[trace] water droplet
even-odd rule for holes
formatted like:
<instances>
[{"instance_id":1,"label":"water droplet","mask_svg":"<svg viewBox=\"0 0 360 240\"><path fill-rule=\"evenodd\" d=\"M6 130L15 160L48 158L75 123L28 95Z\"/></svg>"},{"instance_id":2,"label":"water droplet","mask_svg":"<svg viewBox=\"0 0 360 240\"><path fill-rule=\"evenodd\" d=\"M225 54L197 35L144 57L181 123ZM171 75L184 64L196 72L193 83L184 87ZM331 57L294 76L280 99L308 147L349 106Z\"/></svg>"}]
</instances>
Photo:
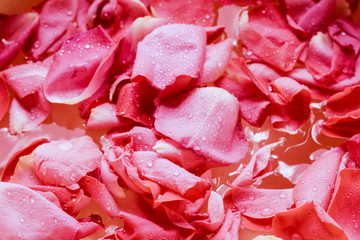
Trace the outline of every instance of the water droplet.
<instances>
[{"instance_id":1,"label":"water droplet","mask_svg":"<svg viewBox=\"0 0 360 240\"><path fill-rule=\"evenodd\" d=\"M252 193L249 197L250 200L254 200L255 198L255 197Z\"/></svg>"},{"instance_id":2,"label":"water droplet","mask_svg":"<svg viewBox=\"0 0 360 240\"><path fill-rule=\"evenodd\" d=\"M151 168L153 166L153 162L152 161L148 161L147 163L147 167Z\"/></svg>"},{"instance_id":3,"label":"water droplet","mask_svg":"<svg viewBox=\"0 0 360 240\"><path fill-rule=\"evenodd\" d=\"M29 196L30 202L32 205L35 201L35 200L33 196Z\"/></svg>"},{"instance_id":4,"label":"water droplet","mask_svg":"<svg viewBox=\"0 0 360 240\"><path fill-rule=\"evenodd\" d=\"M283 199L285 199L287 197L287 193L285 192L281 192L280 194L280 198Z\"/></svg>"},{"instance_id":5,"label":"water droplet","mask_svg":"<svg viewBox=\"0 0 360 240\"><path fill-rule=\"evenodd\" d=\"M34 48L39 48L41 44L40 41L36 40L38 41L35 41L34 46Z\"/></svg>"},{"instance_id":6,"label":"water droplet","mask_svg":"<svg viewBox=\"0 0 360 240\"><path fill-rule=\"evenodd\" d=\"M73 174L71 174L70 179L73 181L77 180L76 179L75 175Z\"/></svg>"},{"instance_id":7,"label":"water droplet","mask_svg":"<svg viewBox=\"0 0 360 240\"><path fill-rule=\"evenodd\" d=\"M67 11L67 15L70 16L72 15L72 11Z\"/></svg>"},{"instance_id":8,"label":"water droplet","mask_svg":"<svg viewBox=\"0 0 360 240\"><path fill-rule=\"evenodd\" d=\"M293 233L291 236L291 240L303 240L302 236L298 233Z\"/></svg>"},{"instance_id":9,"label":"water droplet","mask_svg":"<svg viewBox=\"0 0 360 240\"><path fill-rule=\"evenodd\" d=\"M26 221L24 220L26 219L22 218L21 217L20 222L24 223Z\"/></svg>"},{"instance_id":10,"label":"water droplet","mask_svg":"<svg viewBox=\"0 0 360 240\"><path fill-rule=\"evenodd\" d=\"M86 44L85 47L87 49L89 49L91 46L88 44Z\"/></svg>"},{"instance_id":11,"label":"water droplet","mask_svg":"<svg viewBox=\"0 0 360 240\"><path fill-rule=\"evenodd\" d=\"M173 173L174 176L179 176L180 174L181 173L177 170L176 169Z\"/></svg>"},{"instance_id":12,"label":"water droplet","mask_svg":"<svg viewBox=\"0 0 360 240\"><path fill-rule=\"evenodd\" d=\"M274 214L275 212L273 209L269 208L265 208L261 210L260 213L262 216L270 216Z\"/></svg>"}]
</instances>

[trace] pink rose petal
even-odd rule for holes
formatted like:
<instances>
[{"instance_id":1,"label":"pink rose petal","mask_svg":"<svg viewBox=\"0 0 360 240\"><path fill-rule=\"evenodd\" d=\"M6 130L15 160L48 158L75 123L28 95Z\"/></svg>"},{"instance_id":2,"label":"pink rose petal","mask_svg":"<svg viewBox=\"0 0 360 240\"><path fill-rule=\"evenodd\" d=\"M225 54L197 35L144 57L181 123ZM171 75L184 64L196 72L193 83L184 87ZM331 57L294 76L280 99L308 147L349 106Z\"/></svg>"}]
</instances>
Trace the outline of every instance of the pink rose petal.
<instances>
[{"instance_id":1,"label":"pink rose petal","mask_svg":"<svg viewBox=\"0 0 360 240\"><path fill-rule=\"evenodd\" d=\"M179 193L190 200L194 200L204 195L206 191L210 188L210 183L188 172L184 169L176 165L170 161L159 156L154 152L146 151L134 152L133 157L134 165L138 168L140 175L165 187L175 192Z\"/></svg>"},{"instance_id":2,"label":"pink rose petal","mask_svg":"<svg viewBox=\"0 0 360 240\"><path fill-rule=\"evenodd\" d=\"M84 137L76 138L69 140L63 140L53 141L41 145L35 149L33 153L34 157L34 165L37 173L41 180L48 184L59 186L66 186L74 184L88 173L99 167L102 154L97 145L93 142L91 138L87 136L82 136Z\"/></svg>"},{"instance_id":3,"label":"pink rose petal","mask_svg":"<svg viewBox=\"0 0 360 240\"><path fill-rule=\"evenodd\" d=\"M1 209L2 223L0 227L2 234L2 238L7 239L19 239L23 238L28 239L47 239L51 238L62 239L74 239L82 226L73 218L64 212L59 208L34 191L20 185L8 183L0 183L0 189L2 198L0 200L2 208ZM11 211L8 210L10 206Z\"/></svg>"},{"instance_id":4,"label":"pink rose petal","mask_svg":"<svg viewBox=\"0 0 360 240\"><path fill-rule=\"evenodd\" d=\"M360 134L357 134L353 136L346 142L346 146L349 152L357 164L360 165Z\"/></svg>"},{"instance_id":5,"label":"pink rose petal","mask_svg":"<svg viewBox=\"0 0 360 240\"><path fill-rule=\"evenodd\" d=\"M116 111L116 105L111 103L104 103L92 109L88 121L87 119L86 128L89 129L106 129L126 126L131 124L134 123L130 120L126 118L119 116L117 116Z\"/></svg>"},{"instance_id":6,"label":"pink rose petal","mask_svg":"<svg viewBox=\"0 0 360 240\"><path fill-rule=\"evenodd\" d=\"M286 5L288 13L288 20L290 25L295 28L310 34L314 34L319 31L323 30L335 19L336 15L336 2L331 0L322 0L318 1L310 0L299 1L295 0L285 0Z\"/></svg>"},{"instance_id":7,"label":"pink rose petal","mask_svg":"<svg viewBox=\"0 0 360 240\"><path fill-rule=\"evenodd\" d=\"M336 19L334 22L329 25L328 30L330 37L339 44L339 45L348 49L352 49L355 53L355 54L359 53L360 49L360 25L356 23L352 22L350 22L340 19Z\"/></svg>"},{"instance_id":8,"label":"pink rose petal","mask_svg":"<svg viewBox=\"0 0 360 240\"><path fill-rule=\"evenodd\" d=\"M226 213L224 222L223 223L221 227L210 239L213 240L223 240L238 239L239 237L239 233L241 218L241 214L238 212L233 212L229 209Z\"/></svg>"},{"instance_id":9,"label":"pink rose petal","mask_svg":"<svg viewBox=\"0 0 360 240\"><path fill-rule=\"evenodd\" d=\"M49 115L51 111L50 103L46 99L41 89L33 94L27 96L20 100L14 98L11 104L9 111L9 129L11 134L19 134L23 132L30 131L34 129L40 125Z\"/></svg>"},{"instance_id":10,"label":"pink rose petal","mask_svg":"<svg viewBox=\"0 0 360 240\"><path fill-rule=\"evenodd\" d=\"M54 58L45 81L44 86L45 95L50 102L62 103L66 102L74 104L92 95L85 90L92 92L93 93L101 87L95 87L100 83L95 83L91 81L93 78L97 81L102 81L102 79L95 79L98 77L95 73L100 64L102 59L109 53L109 49L112 44L112 40L108 36L100 27L95 28L95 29L75 35L66 41L61 49L57 53ZM89 84L94 85L89 89ZM74 54L76 54L77 58L73 58Z\"/></svg>"},{"instance_id":11,"label":"pink rose petal","mask_svg":"<svg viewBox=\"0 0 360 240\"><path fill-rule=\"evenodd\" d=\"M14 60L17 55L20 51L24 44L26 40L36 28L38 24L39 17L37 13L26 13L22 14L9 16L4 15L0 15L0 34L1 38L0 47L0 70L1 70Z\"/></svg>"},{"instance_id":12,"label":"pink rose petal","mask_svg":"<svg viewBox=\"0 0 360 240\"><path fill-rule=\"evenodd\" d=\"M44 64L36 63L29 63L15 66L2 71L2 76L4 80L11 88L15 93L17 97L21 99L42 89L42 85L48 72L48 68Z\"/></svg>"},{"instance_id":13,"label":"pink rose petal","mask_svg":"<svg viewBox=\"0 0 360 240\"><path fill-rule=\"evenodd\" d=\"M280 98L282 98L285 102L285 104L276 104L276 103L271 106L270 121L274 128L280 130L290 132L296 132L303 126L310 116L310 110L311 94L309 89L304 85L302 85L290 78L284 77L275 80L271 84L273 91L278 93Z\"/></svg>"},{"instance_id":14,"label":"pink rose petal","mask_svg":"<svg viewBox=\"0 0 360 240\"><path fill-rule=\"evenodd\" d=\"M258 150L251 158L249 163L247 164L245 168L242 169L236 179L232 182L232 186L243 186L250 185L253 181L255 179L260 177L261 179L261 175L265 174L271 171L272 170L272 166L270 161L272 149L274 147L271 143L271 145L267 145Z\"/></svg>"},{"instance_id":15,"label":"pink rose petal","mask_svg":"<svg viewBox=\"0 0 360 240\"><path fill-rule=\"evenodd\" d=\"M203 26L212 26L215 19L215 15L213 11L214 7L213 1L202 0L198 0L194 1L190 0L179 1L175 0L164 1L158 0L153 0L152 3L155 13L159 17L167 19L171 23L185 23L198 25Z\"/></svg>"},{"instance_id":16,"label":"pink rose petal","mask_svg":"<svg viewBox=\"0 0 360 240\"><path fill-rule=\"evenodd\" d=\"M304 172L295 186L293 194L296 206L302 205L308 202L314 202L320 207L326 210L330 202L333 191L335 186L335 182L338 174L339 168L342 158L345 153L345 149L342 147L337 147L331 150L330 150L322 155L310 165L308 169Z\"/></svg>"},{"instance_id":17,"label":"pink rose petal","mask_svg":"<svg viewBox=\"0 0 360 240\"><path fill-rule=\"evenodd\" d=\"M287 211L276 214L273 221L274 235L284 240L303 239L332 240L346 240L348 239L345 233L333 219L320 207L312 202L310 202L305 204L300 207Z\"/></svg>"},{"instance_id":18,"label":"pink rose petal","mask_svg":"<svg viewBox=\"0 0 360 240\"><path fill-rule=\"evenodd\" d=\"M294 33L289 29L285 20L278 9L269 5L267 6L260 7L250 10L241 11L239 22L238 31L239 37L245 46L264 61L283 71L290 71L294 66L303 48L304 44L300 42Z\"/></svg>"},{"instance_id":19,"label":"pink rose petal","mask_svg":"<svg viewBox=\"0 0 360 240\"><path fill-rule=\"evenodd\" d=\"M353 210L358 209L360 196L358 189L360 186L360 174L359 169L345 169L340 172L340 181L339 185L334 194L334 197L330 205L328 210L328 214L340 225L348 236L349 240L353 240L357 239L360 235L360 231L359 227L360 221L360 216Z\"/></svg>"},{"instance_id":20,"label":"pink rose petal","mask_svg":"<svg viewBox=\"0 0 360 240\"><path fill-rule=\"evenodd\" d=\"M53 43L64 34L69 25L75 18L78 6L78 1L68 0L49 0L43 5L41 9L38 29L35 33L31 38L31 44L30 55L35 59L39 59L40 56L44 54Z\"/></svg>"},{"instance_id":21,"label":"pink rose petal","mask_svg":"<svg viewBox=\"0 0 360 240\"><path fill-rule=\"evenodd\" d=\"M292 189L263 189L253 188L235 187L230 190L231 199L235 207L240 211L242 215L252 218L257 219L266 219L272 217L279 212L281 212L291 208L293 204L292 193Z\"/></svg>"},{"instance_id":22,"label":"pink rose petal","mask_svg":"<svg viewBox=\"0 0 360 240\"><path fill-rule=\"evenodd\" d=\"M197 80L196 84L200 86L204 84L211 83L218 79L224 72L230 59L233 47L233 42L231 39L227 39L216 44L207 46L206 51L206 55L201 77Z\"/></svg>"},{"instance_id":23,"label":"pink rose petal","mask_svg":"<svg viewBox=\"0 0 360 240\"><path fill-rule=\"evenodd\" d=\"M196 78L200 76L205 58L206 35L204 29L198 26L181 24L171 24L157 28L145 37L138 45L136 58L132 75L132 79L136 81L144 77L148 80L151 85L160 90L162 90L175 84L180 85L182 89L188 84L191 78ZM177 83L176 79L181 76L190 77L187 79L182 78L182 83Z\"/></svg>"},{"instance_id":24,"label":"pink rose petal","mask_svg":"<svg viewBox=\"0 0 360 240\"><path fill-rule=\"evenodd\" d=\"M243 158L247 144L237 118L239 111L239 103L235 97L223 89L214 87L207 87L205 88L198 88L175 97L166 101L159 106L155 114L155 129L165 135L180 143L183 147L192 149L198 155L206 158L210 158L207 164L222 165L238 162Z\"/></svg>"}]
</instances>

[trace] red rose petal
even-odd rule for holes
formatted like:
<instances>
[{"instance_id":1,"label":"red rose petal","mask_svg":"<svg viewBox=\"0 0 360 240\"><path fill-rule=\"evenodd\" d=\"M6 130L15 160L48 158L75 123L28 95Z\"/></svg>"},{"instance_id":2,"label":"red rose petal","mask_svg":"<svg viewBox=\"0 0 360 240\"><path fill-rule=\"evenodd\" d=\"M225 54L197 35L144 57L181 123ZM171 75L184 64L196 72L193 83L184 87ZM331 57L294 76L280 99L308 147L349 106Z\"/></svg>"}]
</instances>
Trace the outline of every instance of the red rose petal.
<instances>
[{"instance_id":1,"label":"red rose petal","mask_svg":"<svg viewBox=\"0 0 360 240\"><path fill-rule=\"evenodd\" d=\"M34 157L34 163L35 169L38 175L45 183L57 186L66 186L74 184L88 173L99 167L102 154L97 145L93 142L91 138L87 136L82 137L69 140L65 140L51 141L53 142L43 144L36 148L33 153Z\"/></svg>"},{"instance_id":2,"label":"red rose petal","mask_svg":"<svg viewBox=\"0 0 360 240\"><path fill-rule=\"evenodd\" d=\"M329 25L328 30L330 37L343 47L354 50L355 54L358 54L360 50L360 25L353 22L348 22L344 20L340 19L336 19L333 23Z\"/></svg>"},{"instance_id":3,"label":"red rose petal","mask_svg":"<svg viewBox=\"0 0 360 240\"><path fill-rule=\"evenodd\" d=\"M3 118L7 111L9 106L9 93L5 84L1 76L0 79L0 121Z\"/></svg>"},{"instance_id":4,"label":"red rose petal","mask_svg":"<svg viewBox=\"0 0 360 240\"><path fill-rule=\"evenodd\" d=\"M323 209L312 202L309 202L297 208L284 212L278 213L274 218L273 223L274 235L284 240L301 239L333 240L346 240L348 239L345 233L338 225Z\"/></svg>"},{"instance_id":5,"label":"red rose petal","mask_svg":"<svg viewBox=\"0 0 360 240\"><path fill-rule=\"evenodd\" d=\"M338 187L334 194L334 197L330 205L328 210L328 214L341 226L347 235L350 240L356 240L360 235L360 231L359 227L360 221L360 216L353 210L358 209L360 197L359 191L358 190L360 186L360 169L345 169L340 172L340 182Z\"/></svg>"},{"instance_id":6,"label":"red rose petal","mask_svg":"<svg viewBox=\"0 0 360 240\"><path fill-rule=\"evenodd\" d=\"M247 144L240 126L238 124L238 119L233 116L238 116L239 108L239 103L235 97L223 89L214 87L207 87L205 88L198 88L184 94L175 97L166 101L159 106L155 114L155 126L156 130L180 143L183 147L192 149L198 155L211 159L209 164L222 165L238 162L243 158Z\"/></svg>"}]
</instances>

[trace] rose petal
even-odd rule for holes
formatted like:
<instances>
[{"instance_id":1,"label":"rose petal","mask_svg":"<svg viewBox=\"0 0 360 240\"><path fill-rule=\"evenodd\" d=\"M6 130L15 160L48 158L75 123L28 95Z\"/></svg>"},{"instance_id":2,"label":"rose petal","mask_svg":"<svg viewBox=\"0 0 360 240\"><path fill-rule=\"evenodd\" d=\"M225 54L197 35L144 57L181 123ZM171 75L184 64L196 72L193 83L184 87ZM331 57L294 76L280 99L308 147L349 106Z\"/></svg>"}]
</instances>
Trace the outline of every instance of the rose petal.
<instances>
[{"instance_id":1,"label":"rose petal","mask_svg":"<svg viewBox=\"0 0 360 240\"><path fill-rule=\"evenodd\" d=\"M360 218L358 214L356 214L354 210L358 208L359 204L360 195L358 189L360 186L360 174L359 169L345 169L340 172L340 181L339 185L334 194L334 197L330 205L328 210L328 214L341 226L347 235L349 239L357 239L360 234L359 223L360 225Z\"/></svg>"},{"instance_id":2,"label":"rose petal","mask_svg":"<svg viewBox=\"0 0 360 240\"><path fill-rule=\"evenodd\" d=\"M197 80L196 84L199 86L204 84L211 83L218 79L224 72L228 63L229 62L233 47L233 42L231 39L227 39L216 44L207 46L206 51L206 55L201 77Z\"/></svg>"},{"instance_id":3,"label":"rose petal","mask_svg":"<svg viewBox=\"0 0 360 240\"><path fill-rule=\"evenodd\" d=\"M204 196L205 192L210 188L210 183L188 172L184 169L176 165L170 161L159 156L155 152L145 151L139 151L133 153L133 157L134 165L138 168L140 175L157 183L175 192L179 193L190 200L194 200L200 197Z\"/></svg>"},{"instance_id":4,"label":"rose petal","mask_svg":"<svg viewBox=\"0 0 360 240\"><path fill-rule=\"evenodd\" d=\"M33 94L29 95L18 101L15 97L11 104L9 111L9 129L11 134L19 134L23 132L30 131L34 129L40 125L49 115L51 113L51 109L50 104L46 99L41 89Z\"/></svg>"},{"instance_id":5,"label":"rose petal","mask_svg":"<svg viewBox=\"0 0 360 240\"><path fill-rule=\"evenodd\" d=\"M157 95L157 90L152 87L144 80L142 81L129 83L124 85L119 91L117 103L117 113L119 116L131 119L136 122L144 124L145 126L152 127L154 119L153 114L155 109L154 100Z\"/></svg>"},{"instance_id":6,"label":"rose petal","mask_svg":"<svg viewBox=\"0 0 360 240\"><path fill-rule=\"evenodd\" d=\"M74 239L81 226L75 219L68 215L59 208L34 191L20 185L8 183L0 183L1 198L0 198L3 220L0 226L2 233L2 238L9 239L16 239L20 238L33 239L50 239L48 237L60 239ZM11 210L9 212L9 206Z\"/></svg>"},{"instance_id":7,"label":"rose petal","mask_svg":"<svg viewBox=\"0 0 360 240\"><path fill-rule=\"evenodd\" d=\"M7 111L9 106L9 93L5 84L1 76L0 79L0 121L3 118Z\"/></svg>"},{"instance_id":8,"label":"rose petal","mask_svg":"<svg viewBox=\"0 0 360 240\"><path fill-rule=\"evenodd\" d=\"M2 39L0 43L0 70L7 66L8 64L12 62L19 52L23 46L26 40L36 28L38 24L39 17L37 13L23 13L25 14L11 15L13 16L0 15L0 35Z\"/></svg>"},{"instance_id":9,"label":"rose petal","mask_svg":"<svg viewBox=\"0 0 360 240\"><path fill-rule=\"evenodd\" d=\"M313 202L309 202L297 208L284 212L279 213L275 216L273 221L274 235L283 239L289 240L292 239L306 239L329 240L346 240L348 239L345 233L331 217L320 207Z\"/></svg>"},{"instance_id":10,"label":"rose petal","mask_svg":"<svg viewBox=\"0 0 360 240\"><path fill-rule=\"evenodd\" d=\"M185 23L198 25L203 26L212 26L215 19L215 15L213 11L214 5L213 1L202 0L190 1L192 0L181 1L173 0L165 1L157 0L153 0L151 4L154 9L156 15L160 16L159 17L167 19L171 23Z\"/></svg>"},{"instance_id":11,"label":"rose petal","mask_svg":"<svg viewBox=\"0 0 360 240\"><path fill-rule=\"evenodd\" d=\"M106 129L120 127L126 126L131 124L134 123L130 120L116 115L116 105L111 103L104 103L92 109L88 120L87 119L86 128L89 129Z\"/></svg>"},{"instance_id":12,"label":"rose petal","mask_svg":"<svg viewBox=\"0 0 360 240\"><path fill-rule=\"evenodd\" d=\"M348 22L344 20L340 19L336 19L334 22L329 25L328 30L331 38L336 41L339 45L346 48L351 49L355 51L355 54L358 54L360 50L360 35L359 33L360 29L360 25L356 23L352 22Z\"/></svg>"},{"instance_id":13,"label":"rose petal","mask_svg":"<svg viewBox=\"0 0 360 240\"><path fill-rule=\"evenodd\" d=\"M145 37L138 45L136 57L132 77L135 82L144 77L148 80L151 85L158 89L162 90L176 83L176 79L181 76L188 76L189 78L185 81L181 82L179 87L183 88L187 85L191 78L196 78L200 76L205 58L205 53L206 35L204 29L198 26L181 24L172 24L163 26L157 28Z\"/></svg>"},{"instance_id":14,"label":"rose petal","mask_svg":"<svg viewBox=\"0 0 360 240\"><path fill-rule=\"evenodd\" d=\"M241 13L239 23L238 30L239 37L245 46L264 61L269 64L283 71L290 71L294 66L301 52L304 45L298 39L289 29L285 20L278 9L272 6L268 5L267 6L259 7L248 11L246 10Z\"/></svg>"},{"instance_id":15,"label":"rose petal","mask_svg":"<svg viewBox=\"0 0 360 240\"><path fill-rule=\"evenodd\" d=\"M92 92L93 93L101 87L96 87L99 83L95 83L90 80L94 79L98 81L96 71L103 58L109 53L109 49L112 44L111 40L105 32L99 27L95 28L95 29L75 35L66 41L63 46L56 54L51 65L44 84L45 97L51 102L63 103L66 102L73 104L85 99L92 95L85 90ZM89 84L94 85L89 89ZM74 58L74 53L78 57ZM104 61L108 60L106 57Z\"/></svg>"},{"instance_id":16,"label":"rose petal","mask_svg":"<svg viewBox=\"0 0 360 240\"><path fill-rule=\"evenodd\" d=\"M48 184L59 186L67 186L75 183L78 181L88 173L99 167L102 154L98 147L89 136L84 136L79 138L75 138L70 140L63 140L53 141L41 145L35 149L33 153L34 157L34 165L37 173L41 180Z\"/></svg>"},{"instance_id":17,"label":"rose petal","mask_svg":"<svg viewBox=\"0 0 360 240\"><path fill-rule=\"evenodd\" d=\"M238 162L243 158L247 144L237 118L239 110L239 103L235 97L223 89L214 87L207 87L205 88L198 88L191 91L175 97L166 101L159 106L155 114L155 126L156 130L165 135L180 143L183 147L192 149L198 155L211 159L211 162L206 164L225 165Z\"/></svg>"},{"instance_id":18,"label":"rose petal","mask_svg":"<svg viewBox=\"0 0 360 240\"><path fill-rule=\"evenodd\" d=\"M221 227L210 239L213 240L223 240L238 239L239 237L239 233L241 218L241 214L238 212L233 212L229 209L226 213L224 222Z\"/></svg>"},{"instance_id":19,"label":"rose petal","mask_svg":"<svg viewBox=\"0 0 360 240\"><path fill-rule=\"evenodd\" d=\"M54 42L64 34L67 29L69 24L74 20L78 6L78 1L68 0L49 0L43 5L40 13L39 24L38 28L34 35L31 38L31 48L29 54L35 59L39 59L39 57L43 55Z\"/></svg>"},{"instance_id":20,"label":"rose petal","mask_svg":"<svg viewBox=\"0 0 360 240\"><path fill-rule=\"evenodd\" d=\"M298 182L295 186L293 194L296 206L299 206L308 202L314 202L320 207L326 210L330 202L331 198L335 185L335 183L339 169L340 164L345 151L344 147L337 147L325 153L309 166L309 168L303 173Z\"/></svg>"},{"instance_id":21,"label":"rose petal","mask_svg":"<svg viewBox=\"0 0 360 240\"><path fill-rule=\"evenodd\" d=\"M15 93L17 97L21 99L42 89L42 85L48 72L48 68L42 64L38 63L29 63L15 66L2 71L2 76L4 80L12 89Z\"/></svg>"}]
</instances>

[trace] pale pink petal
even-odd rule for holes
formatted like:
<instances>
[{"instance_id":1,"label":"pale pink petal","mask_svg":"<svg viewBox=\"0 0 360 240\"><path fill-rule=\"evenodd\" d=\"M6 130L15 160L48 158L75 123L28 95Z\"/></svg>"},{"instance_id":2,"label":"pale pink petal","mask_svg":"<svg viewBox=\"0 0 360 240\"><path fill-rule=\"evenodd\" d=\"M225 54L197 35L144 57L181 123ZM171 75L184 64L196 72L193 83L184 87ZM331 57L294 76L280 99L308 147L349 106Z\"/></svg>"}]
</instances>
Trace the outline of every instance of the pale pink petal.
<instances>
[{"instance_id":1,"label":"pale pink petal","mask_svg":"<svg viewBox=\"0 0 360 240\"><path fill-rule=\"evenodd\" d=\"M41 145L35 149L33 153L34 157L34 165L38 175L45 183L57 186L66 186L74 184L87 174L87 173L92 171L99 167L102 154L98 146L93 142L91 138L87 136L84 136L79 138L75 138L70 140L63 140L53 141Z\"/></svg>"},{"instance_id":2,"label":"pale pink petal","mask_svg":"<svg viewBox=\"0 0 360 240\"><path fill-rule=\"evenodd\" d=\"M359 227L360 221L360 216L356 212L360 203L360 195L358 189L360 186L360 174L359 169L345 169L340 172L340 181L339 185L334 194L334 196L328 210L328 214L340 225L348 236L349 240L353 240L357 239L360 235L360 231Z\"/></svg>"},{"instance_id":3,"label":"pale pink petal","mask_svg":"<svg viewBox=\"0 0 360 240\"><path fill-rule=\"evenodd\" d=\"M106 187L113 196L117 198L121 198L125 197L125 192L123 188L119 186L118 180L119 178L117 175L106 160L103 159L101 162L100 167L100 177L102 181Z\"/></svg>"},{"instance_id":4,"label":"pale pink petal","mask_svg":"<svg viewBox=\"0 0 360 240\"><path fill-rule=\"evenodd\" d=\"M97 69L104 57L105 62L112 61L105 57L109 54L110 46L112 45L112 41L100 26L94 29L75 35L66 41L61 49L56 54L50 67L49 72L46 78L44 86L45 95L50 102L54 102L61 103L68 102L73 104L85 99L90 96L101 87L100 83L92 81L92 79L101 82L103 78L97 79ZM75 54L77 57L73 57ZM90 84L95 86L89 86ZM108 64L102 63L104 65Z\"/></svg>"},{"instance_id":5,"label":"pale pink petal","mask_svg":"<svg viewBox=\"0 0 360 240\"><path fill-rule=\"evenodd\" d=\"M274 235L284 240L303 239L331 240L349 240L344 232L332 218L320 207L312 202L310 202L305 204L300 207L287 211L276 214L273 221L273 227Z\"/></svg>"},{"instance_id":6,"label":"pale pink petal","mask_svg":"<svg viewBox=\"0 0 360 240\"><path fill-rule=\"evenodd\" d=\"M230 59L233 47L233 42L231 38L226 40L222 41L213 45L206 46L206 55L204 64L201 76L196 82L198 86L209 83L211 83L218 79L224 72Z\"/></svg>"},{"instance_id":7,"label":"pale pink petal","mask_svg":"<svg viewBox=\"0 0 360 240\"><path fill-rule=\"evenodd\" d=\"M317 33L319 31L323 30L335 19L336 15L336 1L330 0L319 0L321 1L307 0L300 1L294 0L285 0L287 11L289 24L296 29L298 29L306 33L313 34Z\"/></svg>"},{"instance_id":8,"label":"pale pink petal","mask_svg":"<svg viewBox=\"0 0 360 240\"><path fill-rule=\"evenodd\" d=\"M85 127L88 129L106 129L126 126L131 124L134 123L130 120L126 118L117 115L116 109L116 105L111 103L104 103L92 109L88 120Z\"/></svg>"},{"instance_id":9,"label":"pale pink petal","mask_svg":"<svg viewBox=\"0 0 360 240\"><path fill-rule=\"evenodd\" d=\"M341 147L337 147L331 150L330 150L322 155L310 165L308 169L304 172L295 186L293 194L296 206L300 206L308 202L314 202L319 206L326 210L330 202L331 198L333 192L335 187L335 183L338 173L340 164L343 156L345 152L345 149Z\"/></svg>"},{"instance_id":10,"label":"pale pink petal","mask_svg":"<svg viewBox=\"0 0 360 240\"><path fill-rule=\"evenodd\" d=\"M136 58L132 75L133 80L138 81L143 77L147 79L151 85L158 89L164 90L165 88L170 87L176 83L176 79L181 76L188 76L186 80L182 79L183 82L177 84L184 88L189 82L191 78L196 78L200 76L205 57L206 34L203 28L194 25L176 24L162 26L157 28L145 37L138 45Z\"/></svg>"},{"instance_id":11,"label":"pale pink petal","mask_svg":"<svg viewBox=\"0 0 360 240\"><path fill-rule=\"evenodd\" d=\"M48 49L55 42L65 33L69 25L75 18L78 6L78 0L50 0L45 2L41 9L39 21L39 25L37 30L31 38L30 48L29 53L34 59L39 59Z\"/></svg>"},{"instance_id":12,"label":"pale pink petal","mask_svg":"<svg viewBox=\"0 0 360 240\"><path fill-rule=\"evenodd\" d=\"M0 14L0 34L1 38L0 47L0 70L7 66L7 65L13 61L22 48L26 40L35 29L37 27L39 18L37 13L23 13L25 14L14 15L8 16Z\"/></svg>"},{"instance_id":13,"label":"pale pink petal","mask_svg":"<svg viewBox=\"0 0 360 240\"><path fill-rule=\"evenodd\" d=\"M271 171L272 170L272 166L270 161L272 149L274 147L271 143L271 145L267 145L258 150L251 158L249 163L247 164L245 168L242 169L236 179L232 182L232 186L243 186L250 185L253 181L255 179L260 177L261 179L261 175L265 174Z\"/></svg>"},{"instance_id":14,"label":"pale pink petal","mask_svg":"<svg viewBox=\"0 0 360 240\"><path fill-rule=\"evenodd\" d=\"M2 234L2 238L7 239L47 239L51 238L60 239L74 239L81 226L76 220L56 206L34 191L20 185L8 183L1 183L0 186L1 196L2 196L0 200L2 208L1 209L2 223L0 227Z\"/></svg>"},{"instance_id":15,"label":"pale pink petal","mask_svg":"<svg viewBox=\"0 0 360 240\"><path fill-rule=\"evenodd\" d=\"M3 118L7 111L9 106L9 93L7 88L1 76L0 79L0 121Z\"/></svg>"},{"instance_id":16,"label":"pale pink petal","mask_svg":"<svg viewBox=\"0 0 360 240\"><path fill-rule=\"evenodd\" d=\"M9 111L9 129L11 134L19 134L23 132L30 131L34 129L40 125L49 115L51 113L51 109L50 104L45 97L41 90L33 94L27 96L20 100L13 98Z\"/></svg>"},{"instance_id":17,"label":"pale pink petal","mask_svg":"<svg viewBox=\"0 0 360 240\"><path fill-rule=\"evenodd\" d=\"M175 0L164 1L160 0L153 0L151 4L154 9L156 15L162 18L166 19L171 23L185 23L198 25L203 26L212 26L215 19L214 8L214 2L205 0L198 0L194 1L190 0L179 1Z\"/></svg>"},{"instance_id":18,"label":"pale pink petal","mask_svg":"<svg viewBox=\"0 0 360 240\"><path fill-rule=\"evenodd\" d=\"M2 75L5 81L11 88L15 93L17 97L21 99L42 89L42 85L48 72L48 68L42 64L38 63L29 63L15 66L2 71Z\"/></svg>"},{"instance_id":19,"label":"pale pink petal","mask_svg":"<svg viewBox=\"0 0 360 240\"><path fill-rule=\"evenodd\" d=\"M250 10L243 11L240 15L238 30L239 37L245 46L264 61L269 64L283 71L290 71L295 65L296 61L300 54L304 45L304 44L300 42L296 36L288 27L286 21L278 9L269 5L267 6L260 7Z\"/></svg>"},{"instance_id":20,"label":"pale pink petal","mask_svg":"<svg viewBox=\"0 0 360 240\"><path fill-rule=\"evenodd\" d=\"M233 212L229 209L226 213L224 222L223 223L221 227L210 239L213 240L229 240L238 239L239 237L239 232L241 219L241 215L240 212Z\"/></svg>"},{"instance_id":21,"label":"pale pink petal","mask_svg":"<svg viewBox=\"0 0 360 240\"><path fill-rule=\"evenodd\" d=\"M211 159L206 164L223 165L238 162L242 159L246 151L247 143L244 137L241 127L238 122L239 104L238 100L232 95L223 89L214 87L207 87L205 88L198 88L170 99L161 104L158 108L155 114L155 127L157 131L180 143L183 147L192 149L198 155Z\"/></svg>"},{"instance_id":22,"label":"pale pink petal","mask_svg":"<svg viewBox=\"0 0 360 240\"><path fill-rule=\"evenodd\" d=\"M153 115L155 108L154 100L157 95L157 90L152 87L144 80L130 83L123 85L119 91L117 103L117 114L122 117L128 118L134 121L146 125L144 126L152 127L153 125L154 119Z\"/></svg>"},{"instance_id":23,"label":"pale pink petal","mask_svg":"<svg viewBox=\"0 0 360 240\"><path fill-rule=\"evenodd\" d=\"M210 183L194 175L182 168L176 165L170 161L164 158L161 158L157 153L148 151L139 151L133 153L133 157L134 165L138 168L140 175L157 183L175 192L179 193L185 197L189 199L194 200L204 196L205 192L210 188Z\"/></svg>"}]
</instances>

